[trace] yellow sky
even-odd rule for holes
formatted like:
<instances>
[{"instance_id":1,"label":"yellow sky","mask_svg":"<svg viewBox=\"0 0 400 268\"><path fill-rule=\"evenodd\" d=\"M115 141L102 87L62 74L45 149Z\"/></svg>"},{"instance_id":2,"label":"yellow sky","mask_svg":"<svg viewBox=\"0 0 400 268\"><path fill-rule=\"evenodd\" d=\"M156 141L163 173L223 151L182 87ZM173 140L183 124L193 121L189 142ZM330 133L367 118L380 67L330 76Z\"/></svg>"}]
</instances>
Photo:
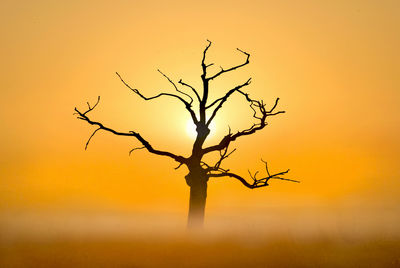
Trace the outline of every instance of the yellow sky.
<instances>
[{"instance_id":1,"label":"yellow sky","mask_svg":"<svg viewBox=\"0 0 400 268\"><path fill-rule=\"evenodd\" d=\"M188 155L191 141L185 130L188 116L180 104L168 99L145 103L122 85L115 75L116 70L130 83L148 95L164 90L173 90L156 69L160 69L177 82L180 78L200 87L200 59L207 39L213 40L207 61L226 67L244 60L236 46L251 53L250 65L236 71L215 82L211 95L215 97L251 76L253 81L248 90L252 97L263 99L271 105L276 97L281 97L280 107L288 113L271 119L266 130L236 142L238 151L225 163L232 169L246 177L248 168L254 171L263 169L260 158L268 160L273 171L292 169L288 177L301 180L301 184L274 181L269 188L250 190L230 179L215 179L210 182L207 209L210 213L228 210L234 211L252 208L284 207L349 206L388 208L395 209L399 201L400 103L399 58L400 36L400 5L397 1L108 1L4 1L0 12L1 58L0 138L2 142L0 161L0 208L2 212L40 210L97 210L177 211L185 215L187 209L188 189L183 178L186 170L174 170L175 162L139 151L128 156L129 149L139 144L127 138L98 133L86 152L83 145L93 129L72 116L74 106L84 108L86 101L94 102L99 94L103 99L93 117L117 129L139 131L157 147ZM251 113L240 97L233 97L216 120L216 133L209 142L216 142L227 130L228 121L234 131L251 125Z\"/></svg>"}]
</instances>

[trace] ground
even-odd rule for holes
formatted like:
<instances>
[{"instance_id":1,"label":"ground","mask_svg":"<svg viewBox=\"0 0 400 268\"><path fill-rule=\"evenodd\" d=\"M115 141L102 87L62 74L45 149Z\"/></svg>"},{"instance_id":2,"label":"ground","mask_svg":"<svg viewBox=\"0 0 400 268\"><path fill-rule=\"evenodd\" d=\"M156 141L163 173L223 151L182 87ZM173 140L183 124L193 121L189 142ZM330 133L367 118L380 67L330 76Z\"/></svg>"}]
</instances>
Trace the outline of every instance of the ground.
<instances>
[{"instance_id":1,"label":"ground","mask_svg":"<svg viewBox=\"0 0 400 268\"><path fill-rule=\"evenodd\" d=\"M378 237L366 239L327 238L322 237L306 238L265 237L254 240L242 238L192 236L186 235L177 236L165 236L161 238L132 237L126 238L97 238L91 237L82 238L76 237L68 238L64 237L17 239L1 242L0 255L0 267L400 267L400 240Z\"/></svg>"}]
</instances>

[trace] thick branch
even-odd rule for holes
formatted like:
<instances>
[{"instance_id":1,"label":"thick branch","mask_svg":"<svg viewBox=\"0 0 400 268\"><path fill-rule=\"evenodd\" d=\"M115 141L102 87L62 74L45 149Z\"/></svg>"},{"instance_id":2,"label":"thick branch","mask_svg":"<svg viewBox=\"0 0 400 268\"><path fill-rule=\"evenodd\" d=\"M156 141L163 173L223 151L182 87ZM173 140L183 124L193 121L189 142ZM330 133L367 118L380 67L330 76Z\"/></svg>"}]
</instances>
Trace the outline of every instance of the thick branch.
<instances>
[{"instance_id":1,"label":"thick branch","mask_svg":"<svg viewBox=\"0 0 400 268\"><path fill-rule=\"evenodd\" d=\"M199 121L201 124L205 124L206 118L206 111L205 107L207 102L208 97L209 85L207 78L206 80L207 72L207 68L213 64L206 64L205 62L206 54L208 50L211 45L211 41L207 40L208 41L208 45L206 47L203 52L203 56L201 64L203 73L202 72L201 77L203 84L203 92L199 106ZM196 143L197 147L201 148L202 142L198 140L200 139L196 139Z\"/></svg>"},{"instance_id":2,"label":"thick branch","mask_svg":"<svg viewBox=\"0 0 400 268\"><path fill-rule=\"evenodd\" d=\"M194 123L197 123L198 121L196 116L194 112L191 108L191 103L189 103L181 97L177 95L169 93L159 93L158 95L151 97L146 97L137 89L133 88L122 79L122 78L117 71L116 73L117 75L124 85L127 87L143 99L148 101L149 100L155 99L162 96L169 96L175 98L176 98L182 102L185 106L186 109L190 114ZM172 84L176 87L174 83L167 77L163 74Z\"/></svg>"},{"instance_id":3,"label":"thick branch","mask_svg":"<svg viewBox=\"0 0 400 268\"><path fill-rule=\"evenodd\" d=\"M74 109L77 115L78 115L77 118L82 120L85 121L91 125L94 125L98 127L95 131L90 137L87 143L85 148L87 148L87 146L90 140L93 136L98 130L104 130L112 133L116 135L125 136L131 136L136 138L149 152L154 154L163 156L167 156L171 158L180 163L185 163L187 159L182 156L176 155L170 152L158 150L153 148L151 144L138 133L133 131L127 132L120 132L105 126L101 123L100 122L92 121L87 115L87 113L91 111L94 107L90 108L90 105L88 110L84 112L79 111L77 108ZM96 106L99 103L97 102Z\"/></svg>"}]
</instances>

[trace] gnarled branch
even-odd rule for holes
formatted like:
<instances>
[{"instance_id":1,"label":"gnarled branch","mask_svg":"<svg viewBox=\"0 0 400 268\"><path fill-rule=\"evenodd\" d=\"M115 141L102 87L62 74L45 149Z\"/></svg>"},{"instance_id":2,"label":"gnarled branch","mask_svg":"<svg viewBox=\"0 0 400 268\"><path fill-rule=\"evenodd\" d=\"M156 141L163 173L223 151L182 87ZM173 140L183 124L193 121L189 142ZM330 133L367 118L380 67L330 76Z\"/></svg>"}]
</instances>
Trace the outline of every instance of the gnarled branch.
<instances>
[{"instance_id":1,"label":"gnarled branch","mask_svg":"<svg viewBox=\"0 0 400 268\"><path fill-rule=\"evenodd\" d=\"M217 73L214 75L208 78L205 79L210 80L212 80L224 73L226 73L234 70L244 66L248 64L249 62L250 54L244 51L237 48L238 51L246 55L246 59L244 63L237 65L227 69L223 69L221 66L221 70Z\"/></svg>"},{"instance_id":2,"label":"gnarled branch","mask_svg":"<svg viewBox=\"0 0 400 268\"><path fill-rule=\"evenodd\" d=\"M89 104L89 109L84 112L79 111L75 106L75 110L78 119L85 121L91 125L94 125L98 127L90 137L86 144L85 149L86 149L88 145L90 140L93 136L98 130L103 130L107 131L116 135L124 136L128 136L135 137L149 152L154 154L163 156L167 156L171 158L180 163L185 163L187 159L182 156L176 155L170 152L154 149L152 145L138 133L133 131L125 132L120 132L105 126L101 123L96 121L91 120L86 114L91 111L96 107L99 101L91 108ZM100 100L100 97L97 99Z\"/></svg>"},{"instance_id":3,"label":"gnarled branch","mask_svg":"<svg viewBox=\"0 0 400 268\"><path fill-rule=\"evenodd\" d=\"M182 79L181 79L177 82L184 86L189 87L195 94L199 102L201 102L201 99L196 89L192 86L182 81Z\"/></svg>"},{"instance_id":4,"label":"gnarled branch","mask_svg":"<svg viewBox=\"0 0 400 268\"><path fill-rule=\"evenodd\" d=\"M238 138L244 136L252 134L264 128L267 124L267 117L277 115L285 112L283 111L275 111L279 100L279 98L277 98L273 106L270 110L266 110L264 102L256 100L250 98L248 94L243 92L239 89L237 89L237 92L241 93L246 99L250 104L250 108L254 111L253 118L257 119L259 123L254 123L250 128L240 131L234 134L230 133L223 137L219 144L208 147L203 149L203 154L205 154L214 151L220 151L229 146L230 143L234 141Z\"/></svg>"},{"instance_id":5,"label":"gnarled branch","mask_svg":"<svg viewBox=\"0 0 400 268\"><path fill-rule=\"evenodd\" d=\"M214 64L208 64L208 66L205 62L206 54L208 50L212 43L211 41L207 39L208 44L204 50L203 52L203 56L201 64L203 72L202 77L204 79L206 79L206 71L207 67L211 66L212 65Z\"/></svg>"},{"instance_id":6,"label":"gnarled branch","mask_svg":"<svg viewBox=\"0 0 400 268\"><path fill-rule=\"evenodd\" d=\"M193 98L188 94L184 92L179 90L175 83L166 75L160 70L158 68L157 71L163 75L174 87L176 91L190 98L191 101L189 102L190 106L193 102Z\"/></svg>"},{"instance_id":7,"label":"gnarled branch","mask_svg":"<svg viewBox=\"0 0 400 268\"><path fill-rule=\"evenodd\" d=\"M175 98L179 100L184 104L187 111L189 112L194 123L197 123L198 121L195 113L191 108L191 103L188 102L181 97L177 95L169 93L160 93L157 95L150 97L145 97L138 89L134 88L133 88L122 79L122 78L117 71L116 73L117 75L124 85L130 89L132 91L143 99L146 100L150 100L155 99L162 96L167 96ZM172 84L176 87L176 86L168 77L163 74ZM179 92L184 93L182 92L178 90Z\"/></svg>"},{"instance_id":8,"label":"gnarled branch","mask_svg":"<svg viewBox=\"0 0 400 268\"><path fill-rule=\"evenodd\" d=\"M208 127L216 115L219 109L223 107L222 106L233 93L237 91L240 91L241 88L250 84L251 82L251 78L249 78L245 83L241 84L230 90L222 97L214 101L213 103L206 107L206 109L207 109L219 102L218 106L213 111L211 116L207 122L206 124Z\"/></svg>"},{"instance_id":9,"label":"gnarled branch","mask_svg":"<svg viewBox=\"0 0 400 268\"><path fill-rule=\"evenodd\" d=\"M264 178L257 179L257 174L259 173L258 171L253 174L249 171L250 177L253 181L251 183L249 182L241 176L231 172L223 172L213 173L213 171L211 171L206 175L209 177L231 177L236 179L240 181L242 184L251 189L263 187L268 186L268 181L272 179L276 179L293 182L300 183L300 181L289 179L283 178L282 176L288 173L289 169L285 171L273 174L270 174L267 165L267 163L262 160L266 165L267 176L263 177Z\"/></svg>"}]
</instances>

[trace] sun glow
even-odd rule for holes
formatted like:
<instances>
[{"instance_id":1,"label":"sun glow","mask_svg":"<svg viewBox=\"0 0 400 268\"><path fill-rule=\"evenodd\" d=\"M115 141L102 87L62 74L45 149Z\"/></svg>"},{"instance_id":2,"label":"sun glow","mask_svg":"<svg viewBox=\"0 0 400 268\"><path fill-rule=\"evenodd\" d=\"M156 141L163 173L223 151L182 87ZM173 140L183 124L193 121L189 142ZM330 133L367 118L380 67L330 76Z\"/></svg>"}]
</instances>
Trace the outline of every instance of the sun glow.
<instances>
[{"instance_id":1,"label":"sun glow","mask_svg":"<svg viewBox=\"0 0 400 268\"><path fill-rule=\"evenodd\" d=\"M186 134L191 138L195 139L197 135L196 128L196 127L192 121L190 120L189 119L186 123Z\"/></svg>"}]
</instances>

